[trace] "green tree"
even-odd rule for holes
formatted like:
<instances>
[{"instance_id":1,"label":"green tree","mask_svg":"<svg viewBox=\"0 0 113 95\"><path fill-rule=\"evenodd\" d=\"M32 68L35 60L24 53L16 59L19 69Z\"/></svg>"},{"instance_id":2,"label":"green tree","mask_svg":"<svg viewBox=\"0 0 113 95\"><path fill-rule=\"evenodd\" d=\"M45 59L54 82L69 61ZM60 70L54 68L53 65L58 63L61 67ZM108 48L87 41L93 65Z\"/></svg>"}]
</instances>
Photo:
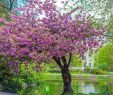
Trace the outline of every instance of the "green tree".
<instances>
[{"instance_id":1,"label":"green tree","mask_svg":"<svg viewBox=\"0 0 113 95\"><path fill-rule=\"evenodd\" d=\"M101 48L99 50L95 56L96 58L96 64L95 62L96 67L97 67L103 70L109 71L113 71L113 44L112 43L108 43L106 44Z\"/></svg>"}]
</instances>

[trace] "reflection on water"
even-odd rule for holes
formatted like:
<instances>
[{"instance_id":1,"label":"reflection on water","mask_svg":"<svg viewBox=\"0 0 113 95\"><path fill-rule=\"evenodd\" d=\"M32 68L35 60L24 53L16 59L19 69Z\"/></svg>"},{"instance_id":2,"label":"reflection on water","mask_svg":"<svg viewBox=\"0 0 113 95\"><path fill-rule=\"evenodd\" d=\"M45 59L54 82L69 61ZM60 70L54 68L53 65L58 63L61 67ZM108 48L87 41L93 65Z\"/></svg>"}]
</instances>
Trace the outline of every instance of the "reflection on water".
<instances>
[{"instance_id":1,"label":"reflection on water","mask_svg":"<svg viewBox=\"0 0 113 95\"><path fill-rule=\"evenodd\" d=\"M85 94L89 95L93 95L91 94L96 95L113 95L113 84L112 82L110 83L106 81L92 82L91 81L89 82L85 81L81 80L83 81L77 80L79 81L75 80L77 81L73 81L72 85L73 87L74 95L79 95L77 94L82 95L87 95ZM42 82L40 86L36 87L29 87L24 90L23 90L18 93L21 95L60 95L62 93L63 89L63 85L62 81L44 81L46 82Z\"/></svg>"},{"instance_id":2,"label":"reflection on water","mask_svg":"<svg viewBox=\"0 0 113 95\"><path fill-rule=\"evenodd\" d=\"M97 88L95 88L93 83L87 84L86 85L83 81L81 87L82 85L82 93L87 94L95 93L99 93L98 89L97 91L96 89Z\"/></svg>"}]
</instances>

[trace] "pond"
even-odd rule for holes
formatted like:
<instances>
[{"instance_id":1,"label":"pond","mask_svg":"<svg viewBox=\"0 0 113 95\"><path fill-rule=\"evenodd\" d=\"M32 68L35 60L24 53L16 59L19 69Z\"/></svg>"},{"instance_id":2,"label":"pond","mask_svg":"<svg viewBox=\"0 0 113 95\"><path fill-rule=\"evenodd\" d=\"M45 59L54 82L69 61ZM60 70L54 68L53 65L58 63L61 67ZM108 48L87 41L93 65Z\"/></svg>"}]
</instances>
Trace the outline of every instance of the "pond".
<instances>
[{"instance_id":1,"label":"pond","mask_svg":"<svg viewBox=\"0 0 113 95\"><path fill-rule=\"evenodd\" d=\"M85 80L73 80L72 84L73 88L74 95L113 95L113 82L107 81L101 81L103 80L97 81L92 80L94 81L89 80L91 81ZM58 81L48 80L49 81L45 81L41 83L38 87L29 87L24 90L22 90L18 93L21 95L61 95L61 94L63 90L63 85L62 81Z\"/></svg>"}]
</instances>

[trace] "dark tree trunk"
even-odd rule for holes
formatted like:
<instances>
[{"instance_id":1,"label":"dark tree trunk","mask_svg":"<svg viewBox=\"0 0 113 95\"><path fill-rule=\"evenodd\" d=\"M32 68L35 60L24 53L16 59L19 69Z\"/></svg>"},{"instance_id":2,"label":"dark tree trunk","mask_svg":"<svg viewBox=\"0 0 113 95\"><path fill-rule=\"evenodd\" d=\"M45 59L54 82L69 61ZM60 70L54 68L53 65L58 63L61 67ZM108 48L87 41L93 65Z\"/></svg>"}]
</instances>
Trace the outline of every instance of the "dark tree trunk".
<instances>
[{"instance_id":1,"label":"dark tree trunk","mask_svg":"<svg viewBox=\"0 0 113 95\"><path fill-rule=\"evenodd\" d=\"M63 95L72 95L73 93L72 87L71 84L72 79L71 81L71 76L69 68L72 56L71 52L69 56L69 59L68 63L65 56L60 57L62 58L58 57L53 57L53 58L59 66L61 69L63 81L64 86L64 90L62 94Z\"/></svg>"},{"instance_id":2,"label":"dark tree trunk","mask_svg":"<svg viewBox=\"0 0 113 95\"><path fill-rule=\"evenodd\" d=\"M9 10L10 12L13 8L13 5L15 0L10 0L9 3L10 3Z\"/></svg>"},{"instance_id":3,"label":"dark tree trunk","mask_svg":"<svg viewBox=\"0 0 113 95\"><path fill-rule=\"evenodd\" d=\"M71 80L71 75L68 67L67 67L63 69L62 70L62 75L64 87L64 91L63 94L65 94L72 95L73 89L72 91Z\"/></svg>"}]
</instances>

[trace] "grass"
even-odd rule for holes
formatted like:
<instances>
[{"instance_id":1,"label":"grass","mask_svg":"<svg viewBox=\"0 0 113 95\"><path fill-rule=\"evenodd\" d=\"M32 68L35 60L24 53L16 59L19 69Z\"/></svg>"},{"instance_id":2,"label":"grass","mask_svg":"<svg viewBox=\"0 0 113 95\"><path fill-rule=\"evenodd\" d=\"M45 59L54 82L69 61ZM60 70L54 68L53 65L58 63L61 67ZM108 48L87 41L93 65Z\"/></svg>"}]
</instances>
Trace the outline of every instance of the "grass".
<instances>
[{"instance_id":1,"label":"grass","mask_svg":"<svg viewBox=\"0 0 113 95\"><path fill-rule=\"evenodd\" d=\"M82 81L82 79L87 80L108 80L111 81L109 80L113 81L113 76L111 75L98 75L86 73L80 74L76 74L72 73L71 76L72 74L72 78L73 80L77 79L81 79ZM40 72L39 74L41 81L50 80L62 80L62 78L61 73L52 73L44 72Z\"/></svg>"}]
</instances>

